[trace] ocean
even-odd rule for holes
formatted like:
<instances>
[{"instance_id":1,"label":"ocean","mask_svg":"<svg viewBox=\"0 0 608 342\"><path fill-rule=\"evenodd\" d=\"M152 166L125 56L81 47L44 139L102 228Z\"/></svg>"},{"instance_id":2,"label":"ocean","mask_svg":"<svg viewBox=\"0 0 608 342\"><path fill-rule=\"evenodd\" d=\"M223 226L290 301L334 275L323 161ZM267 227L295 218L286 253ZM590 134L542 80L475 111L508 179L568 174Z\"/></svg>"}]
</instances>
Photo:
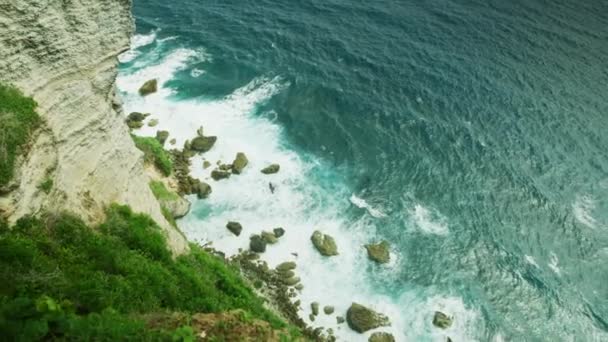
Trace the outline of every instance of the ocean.
<instances>
[{"instance_id":1,"label":"ocean","mask_svg":"<svg viewBox=\"0 0 608 342\"><path fill-rule=\"evenodd\" d=\"M336 307L336 315L320 314L311 326L332 328L340 341L366 341L371 332L362 335L335 321L355 301L390 316L392 326L376 330L391 332L398 341L549 341L608 341L608 1L572 0L406 0L196 1L134 0L137 31L130 50L122 55L118 83L126 111L148 112L161 123L156 127L145 127L136 134L153 136L157 129L168 129L180 148L203 125L205 134L219 136L214 149L193 159L192 174L210 183L214 193L206 200L192 199L192 211L178 223L191 242L208 243L229 255L248 248L250 235L281 226L287 231L278 244L269 246L262 258L272 266L287 260L296 260L304 288L298 297L302 302L301 316L308 322L311 301ZM210 180L202 160L232 162L237 151L246 153L250 163L243 174L219 181ZM334 236L340 255L323 258L309 242L314 229ZM391 261L381 266L368 260L364 244L383 240L390 242ZM152 78L159 79L160 91L143 99L136 93L141 83ZM451 327L443 331L431 324L437 309L455 318ZM237 238L224 227L230 219L243 224L243 233ZM272 162L282 165L279 174L265 175L258 171Z\"/></svg>"}]
</instances>

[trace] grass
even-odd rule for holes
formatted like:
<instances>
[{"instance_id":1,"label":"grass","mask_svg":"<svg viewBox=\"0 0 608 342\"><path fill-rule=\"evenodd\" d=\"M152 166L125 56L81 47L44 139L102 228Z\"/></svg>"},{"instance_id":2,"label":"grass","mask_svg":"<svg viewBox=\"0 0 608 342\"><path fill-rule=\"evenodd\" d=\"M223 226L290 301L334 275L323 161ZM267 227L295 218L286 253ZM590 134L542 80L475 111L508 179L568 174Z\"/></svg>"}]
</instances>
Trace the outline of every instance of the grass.
<instances>
[{"instance_id":1,"label":"grass","mask_svg":"<svg viewBox=\"0 0 608 342\"><path fill-rule=\"evenodd\" d=\"M54 184L52 179L50 178L46 178L43 182L38 185L38 188L47 194L49 194Z\"/></svg>"},{"instance_id":2,"label":"grass","mask_svg":"<svg viewBox=\"0 0 608 342\"><path fill-rule=\"evenodd\" d=\"M8 85L0 84L0 186L4 186L12 179L14 172L15 162L18 156L23 153L23 149L30 137L32 132L40 125L41 119L36 112L37 103L32 98L24 96L17 88Z\"/></svg>"},{"instance_id":3,"label":"grass","mask_svg":"<svg viewBox=\"0 0 608 342\"><path fill-rule=\"evenodd\" d=\"M149 185L153 193L158 200L177 200L180 196L176 193L167 189L164 183L160 181L151 181Z\"/></svg>"},{"instance_id":4,"label":"grass","mask_svg":"<svg viewBox=\"0 0 608 342\"><path fill-rule=\"evenodd\" d=\"M145 160L149 163L153 163L165 176L169 176L172 172L173 168L173 163L170 154L163 147L156 138L150 137L140 137L135 135L131 135L134 141L137 148L144 152Z\"/></svg>"},{"instance_id":5,"label":"grass","mask_svg":"<svg viewBox=\"0 0 608 342\"><path fill-rule=\"evenodd\" d=\"M184 327L173 331L151 329L136 317L149 313L164 311L192 313L222 312L234 309L244 309L248 316L269 322L273 328L282 329L287 325L263 306L263 302L244 282L236 269L192 244L190 254L173 258L166 245L165 239L157 225L147 216L133 213L128 207L114 205L109 208L106 222L92 230L79 219L68 214L46 215L41 218L22 217L10 230L5 222L0 222L0 329L7 340L46 340L50 339L81 340L188 340L189 329Z\"/></svg>"}]
</instances>

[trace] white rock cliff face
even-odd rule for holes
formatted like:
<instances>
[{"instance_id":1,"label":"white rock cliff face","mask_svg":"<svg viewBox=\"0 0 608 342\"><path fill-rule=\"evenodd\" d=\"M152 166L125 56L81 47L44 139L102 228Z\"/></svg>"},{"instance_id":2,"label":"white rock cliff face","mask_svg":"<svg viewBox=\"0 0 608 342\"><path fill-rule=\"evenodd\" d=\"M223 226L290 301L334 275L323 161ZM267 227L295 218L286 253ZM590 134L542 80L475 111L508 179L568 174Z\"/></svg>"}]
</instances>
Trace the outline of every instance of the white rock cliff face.
<instances>
[{"instance_id":1,"label":"white rock cliff face","mask_svg":"<svg viewBox=\"0 0 608 342\"><path fill-rule=\"evenodd\" d=\"M92 224L103 220L105 207L114 202L131 206L134 211L148 214L161 225L166 233L169 244L176 254L188 250L186 239L164 219L158 203L148 187L149 179L144 170L142 153L134 147L115 96L114 83L117 72L117 56L128 48L133 28L131 13L131 0L0 0L0 81L14 84L26 94L33 97L39 103L38 112L46 120L46 127L35 138L30 151L23 160L15 178L15 189L0 199L0 213L14 220L25 214L35 213L43 209L71 211ZM37 187L48 175L54 180L53 190L47 195Z\"/></svg>"}]
</instances>

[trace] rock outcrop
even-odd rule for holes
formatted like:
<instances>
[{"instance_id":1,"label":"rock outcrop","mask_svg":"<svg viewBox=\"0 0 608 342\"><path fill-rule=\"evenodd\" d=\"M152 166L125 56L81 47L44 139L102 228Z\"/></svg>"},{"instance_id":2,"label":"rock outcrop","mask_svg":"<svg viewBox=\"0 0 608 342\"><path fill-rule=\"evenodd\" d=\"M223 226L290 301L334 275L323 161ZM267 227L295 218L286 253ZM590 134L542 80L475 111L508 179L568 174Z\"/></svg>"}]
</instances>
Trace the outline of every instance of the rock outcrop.
<instances>
[{"instance_id":1,"label":"rock outcrop","mask_svg":"<svg viewBox=\"0 0 608 342\"><path fill-rule=\"evenodd\" d=\"M375 332L369 337L368 342L395 342L395 339L393 335L389 333L383 332Z\"/></svg>"},{"instance_id":2,"label":"rock outcrop","mask_svg":"<svg viewBox=\"0 0 608 342\"><path fill-rule=\"evenodd\" d=\"M16 172L14 190L0 198L0 214L13 221L24 215L45 210L58 211L67 210L80 216L89 223L100 223L105 217L105 208L113 202L129 205L134 211L148 214L164 229L171 250L177 255L189 249L184 237L163 218L159 204L148 186L149 179L144 170L143 153L136 149L128 131L114 84L117 73L117 56L128 49L134 26L131 14L131 0L84 0L74 1L20 0L2 2L0 8L0 81L13 84L38 102L38 113L46 120L45 128L40 131L32 142L30 152L20 162ZM54 185L51 195L38 191L38 186L53 166Z\"/></svg>"},{"instance_id":3,"label":"rock outcrop","mask_svg":"<svg viewBox=\"0 0 608 342\"><path fill-rule=\"evenodd\" d=\"M369 330L384 326L389 326L390 324L388 317L380 313L378 313L362 305L353 302L348 310L346 320L350 328L360 333L363 333Z\"/></svg>"},{"instance_id":4,"label":"rock outcrop","mask_svg":"<svg viewBox=\"0 0 608 342\"><path fill-rule=\"evenodd\" d=\"M444 313L439 311L436 311L434 315L433 321L433 325L434 325L439 328L444 329L445 329L449 328L452 324L453 319Z\"/></svg>"},{"instance_id":5,"label":"rock outcrop","mask_svg":"<svg viewBox=\"0 0 608 342\"><path fill-rule=\"evenodd\" d=\"M389 245L387 241L383 241L375 244L370 244L364 245L368 253L368 257L372 260L378 263L388 263L390 260L390 256Z\"/></svg>"},{"instance_id":6,"label":"rock outcrop","mask_svg":"<svg viewBox=\"0 0 608 342\"><path fill-rule=\"evenodd\" d=\"M273 174L278 173L280 169L280 165L278 164L272 164L262 169L261 172L265 174Z\"/></svg>"},{"instance_id":7,"label":"rock outcrop","mask_svg":"<svg viewBox=\"0 0 608 342\"><path fill-rule=\"evenodd\" d=\"M241 152L238 152L235 159L232 164L231 167L233 173L236 174L240 174L243 170L248 164L248 160L245 154Z\"/></svg>"},{"instance_id":8,"label":"rock outcrop","mask_svg":"<svg viewBox=\"0 0 608 342\"><path fill-rule=\"evenodd\" d=\"M324 234L319 231L314 231L313 235L311 236L311 240L315 248L324 256L333 256L338 255L338 250L335 241L331 236Z\"/></svg>"}]
</instances>

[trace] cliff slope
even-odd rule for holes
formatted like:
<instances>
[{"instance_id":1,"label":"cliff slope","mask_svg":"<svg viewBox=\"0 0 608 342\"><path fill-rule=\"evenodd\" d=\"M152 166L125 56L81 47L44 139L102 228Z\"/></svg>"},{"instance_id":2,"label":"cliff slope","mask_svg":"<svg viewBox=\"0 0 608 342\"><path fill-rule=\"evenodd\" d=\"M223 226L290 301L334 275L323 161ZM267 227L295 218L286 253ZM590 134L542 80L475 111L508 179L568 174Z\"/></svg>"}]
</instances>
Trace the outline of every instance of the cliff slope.
<instances>
[{"instance_id":1,"label":"cliff slope","mask_svg":"<svg viewBox=\"0 0 608 342\"><path fill-rule=\"evenodd\" d=\"M103 221L105 207L114 202L129 205L134 211L148 214L165 230L170 248L177 254L189 249L187 243L181 234L166 221L162 214L158 203L148 186L149 179L144 172L142 153L135 148L121 114L120 104L115 95L114 81L117 73L117 55L128 49L133 23L131 15L131 0L0 0L0 81L14 84L39 103L38 112L46 120L45 128L38 132L18 170L9 191L4 189L0 202L0 214L14 220L28 213L35 213L42 209L55 210L68 210L82 216L89 224ZM47 178L53 179L53 187L48 194L38 187Z\"/></svg>"}]
</instances>

